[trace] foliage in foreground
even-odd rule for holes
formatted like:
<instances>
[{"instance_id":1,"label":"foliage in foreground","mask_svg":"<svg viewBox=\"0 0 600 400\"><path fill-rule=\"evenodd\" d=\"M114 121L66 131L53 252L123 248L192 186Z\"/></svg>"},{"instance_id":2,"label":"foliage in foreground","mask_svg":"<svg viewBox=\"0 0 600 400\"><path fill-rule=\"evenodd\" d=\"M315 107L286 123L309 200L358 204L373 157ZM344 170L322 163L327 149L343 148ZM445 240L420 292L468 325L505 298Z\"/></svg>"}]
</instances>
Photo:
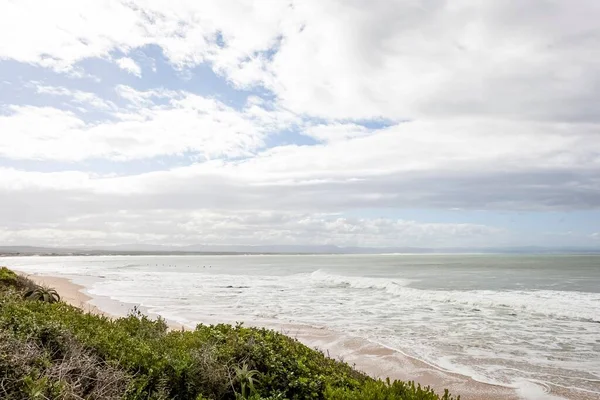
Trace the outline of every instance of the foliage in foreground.
<instances>
[{"instance_id":1,"label":"foliage in foreground","mask_svg":"<svg viewBox=\"0 0 600 400\"><path fill-rule=\"evenodd\" d=\"M206 326L201 324L193 331L169 331L163 320L151 320L137 311L125 318L114 319L90 314L61 302L51 303L23 300L23 292L32 288L32 284L15 284L14 276L0 268L0 375L3 379L0 386L0 398L13 399L33 398L48 399L230 399L265 399L397 400L434 400L440 398L432 392L411 383L376 381L357 371L348 365L331 359L289 337L270 330L226 325ZM447 393L442 399L452 399Z\"/></svg>"}]
</instances>

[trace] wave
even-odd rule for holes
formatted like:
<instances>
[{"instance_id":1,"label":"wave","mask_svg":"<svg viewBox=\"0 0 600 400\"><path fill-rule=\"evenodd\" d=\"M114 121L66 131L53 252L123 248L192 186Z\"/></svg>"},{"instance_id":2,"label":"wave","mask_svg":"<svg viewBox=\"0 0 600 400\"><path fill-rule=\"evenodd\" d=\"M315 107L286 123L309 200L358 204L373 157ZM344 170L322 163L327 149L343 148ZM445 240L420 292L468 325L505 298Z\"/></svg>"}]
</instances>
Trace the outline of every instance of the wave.
<instances>
[{"instance_id":1,"label":"wave","mask_svg":"<svg viewBox=\"0 0 600 400\"><path fill-rule=\"evenodd\" d=\"M527 291L511 290L431 290L408 287L412 281L408 279L376 278L366 277L335 275L322 270L318 270L310 274L311 284L325 288L341 288L366 289L383 292L393 298L400 298L404 304L413 304L417 307L425 305L453 305L477 312L483 309L501 311L509 315L522 313L537 314L559 319L572 319L590 322L598 322L600 318L600 294L596 293L544 290L531 290Z\"/></svg>"},{"instance_id":2,"label":"wave","mask_svg":"<svg viewBox=\"0 0 600 400\"><path fill-rule=\"evenodd\" d=\"M397 292L397 289L403 287L407 286L415 280L403 279L379 278L372 277L346 276L331 274L319 269L310 274L310 279L312 284L322 287L346 287L360 289L378 289L387 291L391 293Z\"/></svg>"},{"instance_id":3,"label":"wave","mask_svg":"<svg viewBox=\"0 0 600 400\"><path fill-rule=\"evenodd\" d=\"M572 319L592 322L599 318L598 311L600 307L600 295L592 293L571 292L547 290L531 291L520 291L510 290L502 291L482 290L460 291L423 291L415 290L409 295L425 300L446 303L454 303L476 309L485 308L497 310L505 310L508 314L512 313L516 315L520 313L537 314L559 319Z\"/></svg>"}]
</instances>

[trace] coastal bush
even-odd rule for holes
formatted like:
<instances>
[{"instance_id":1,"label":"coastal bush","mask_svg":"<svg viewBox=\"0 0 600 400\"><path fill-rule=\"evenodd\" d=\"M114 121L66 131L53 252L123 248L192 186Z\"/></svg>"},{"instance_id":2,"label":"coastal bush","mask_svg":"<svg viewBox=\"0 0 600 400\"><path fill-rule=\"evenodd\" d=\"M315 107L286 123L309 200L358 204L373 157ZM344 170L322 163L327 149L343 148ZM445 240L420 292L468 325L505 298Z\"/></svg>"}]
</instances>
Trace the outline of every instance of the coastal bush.
<instances>
[{"instance_id":1,"label":"coastal bush","mask_svg":"<svg viewBox=\"0 0 600 400\"><path fill-rule=\"evenodd\" d=\"M385 381L379 380L376 381L370 380L366 382L357 390L350 390L342 388L336 388L328 387L325 393L325 398L329 400L452 400L453 398L446 389L444 396L439 397L433 390L428 387L422 387L412 382L395 381L391 382L389 379Z\"/></svg>"},{"instance_id":2,"label":"coastal bush","mask_svg":"<svg viewBox=\"0 0 600 400\"><path fill-rule=\"evenodd\" d=\"M88 398L109 400L121 398L127 387L130 376L116 365L105 362L83 347L67 333L59 330L40 331L40 335L21 340L5 331L0 331L0 398L9 400L34 399L65 399Z\"/></svg>"},{"instance_id":3,"label":"coastal bush","mask_svg":"<svg viewBox=\"0 0 600 400\"><path fill-rule=\"evenodd\" d=\"M194 331L170 330L163 319L152 320L135 309L128 317L113 319L88 313L62 302L24 301L23 294L30 286L26 285L10 288L5 285L0 291L0 340L8 344L0 347L0 373L11 377L11 398L35 398L156 399L200 400L205 399L301 400L306 399L349 400L360 399L435 400L440 398L429 389L402 382L385 382L372 379L347 364L333 360L289 337L268 329L247 328L242 325L198 325ZM112 379L115 383L109 393L105 383ZM441 399L452 400L447 394ZM101 368L107 373L101 376Z\"/></svg>"},{"instance_id":4,"label":"coastal bush","mask_svg":"<svg viewBox=\"0 0 600 400\"><path fill-rule=\"evenodd\" d=\"M35 283L28 279L3 266L4 267L0 267L0 288L15 290L19 291L24 290L31 290L37 286Z\"/></svg>"},{"instance_id":5,"label":"coastal bush","mask_svg":"<svg viewBox=\"0 0 600 400\"><path fill-rule=\"evenodd\" d=\"M8 286L9 285L16 285L18 275L14 272L6 267L2 266L1 268L0 266L0 283L1 283Z\"/></svg>"}]
</instances>

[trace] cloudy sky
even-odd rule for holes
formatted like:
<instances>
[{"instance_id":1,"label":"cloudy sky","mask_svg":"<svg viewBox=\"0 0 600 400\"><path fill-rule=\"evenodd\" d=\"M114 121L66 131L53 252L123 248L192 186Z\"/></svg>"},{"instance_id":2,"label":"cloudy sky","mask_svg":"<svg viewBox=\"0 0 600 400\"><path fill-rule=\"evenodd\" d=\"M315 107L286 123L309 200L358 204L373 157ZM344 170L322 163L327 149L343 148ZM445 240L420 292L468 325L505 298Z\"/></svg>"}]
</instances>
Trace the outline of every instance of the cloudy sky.
<instances>
[{"instance_id":1,"label":"cloudy sky","mask_svg":"<svg viewBox=\"0 0 600 400\"><path fill-rule=\"evenodd\" d=\"M504 246L527 245L600 247L600 2L596 0L553 1L391 0L214 1L178 0L0 0L0 244L58 245L161 244L334 244L344 246Z\"/></svg>"}]
</instances>

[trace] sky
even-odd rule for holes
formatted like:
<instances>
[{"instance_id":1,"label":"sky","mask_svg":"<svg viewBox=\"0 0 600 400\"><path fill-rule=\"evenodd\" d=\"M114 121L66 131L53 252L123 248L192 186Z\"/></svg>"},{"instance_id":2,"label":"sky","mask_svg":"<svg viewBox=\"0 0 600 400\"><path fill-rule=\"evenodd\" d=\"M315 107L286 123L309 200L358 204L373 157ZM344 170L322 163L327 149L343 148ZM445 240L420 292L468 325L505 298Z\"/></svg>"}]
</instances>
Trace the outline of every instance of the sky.
<instances>
[{"instance_id":1,"label":"sky","mask_svg":"<svg viewBox=\"0 0 600 400\"><path fill-rule=\"evenodd\" d=\"M305 0L301 1L171 0L0 0L0 245L95 246L126 244L332 245L378 247L443 247L572 246L600 248L600 3L596 0L475 1L469 0Z\"/></svg>"}]
</instances>

